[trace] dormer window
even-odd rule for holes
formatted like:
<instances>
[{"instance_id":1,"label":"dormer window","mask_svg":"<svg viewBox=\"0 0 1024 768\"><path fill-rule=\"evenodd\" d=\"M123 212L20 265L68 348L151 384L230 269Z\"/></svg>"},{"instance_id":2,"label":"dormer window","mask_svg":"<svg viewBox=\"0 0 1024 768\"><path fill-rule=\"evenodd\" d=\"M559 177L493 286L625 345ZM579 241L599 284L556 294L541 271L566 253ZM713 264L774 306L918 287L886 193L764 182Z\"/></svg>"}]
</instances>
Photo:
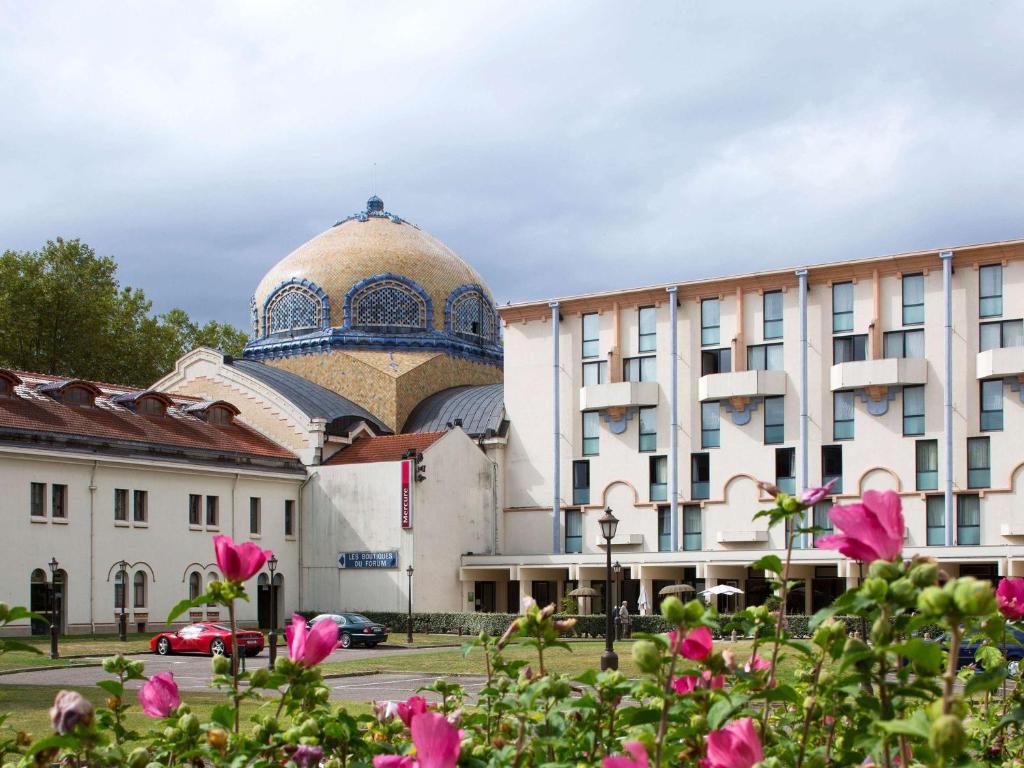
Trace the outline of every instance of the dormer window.
<instances>
[{"instance_id":1,"label":"dormer window","mask_svg":"<svg viewBox=\"0 0 1024 768\"><path fill-rule=\"evenodd\" d=\"M234 415L230 409L220 406L211 406L207 412L207 419L208 423L220 426L232 425Z\"/></svg>"},{"instance_id":2,"label":"dormer window","mask_svg":"<svg viewBox=\"0 0 1024 768\"><path fill-rule=\"evenodd\" d=\"M78 386L70 386L65 388L62 395L62 399L65 404L80 406L90 406L94 404L94 396L92 392L84 387Z\"/></svg>"},{"instance_id":3,"label":"dormer window","mask_svg":"<svg viewBox=\"0 0 1024 768\"><path fill-rule=\"evenodd\" d=\"M133 411L139 415L158 417L165 416L168 408L175 404L170 397L162 393L154 391L144 391L142 392L129 392L113 396L112 401Z\"/></svg>"},{"instance_id":4,"label":"dormer window","mask_svg":"<svg viewBox=\"0 0 1024 768\"><path fill-rule=\"evenodd\" d=\"M0 397L16 397L15 389L17 385L21 383L21 379L16 375L8 371L0 369Z\"/></svg>"},{"instance_id":5,"label":"dormer window","mask_svg":"<svg viewBox=\"0 0 1024 768\"><path fill-rule=\"evenodd\" d=\"M144 397L137 400L136 411L139 415L154 416L164 416L166 413L166 406L161 400L155 397Z\"/></svg>"},{"instance_id":6,"label":"dormer window","mask_svg":"<svg viewBox=\"0 0 1024 768\"><path fill-rule=\"evenodd\" d=\"M234 424L234 419L240 412L234 405L225 401L207 401L186 407L185 411L200 418L213 425L222 426L228 426Z\"/></svg>"}]
</instances>

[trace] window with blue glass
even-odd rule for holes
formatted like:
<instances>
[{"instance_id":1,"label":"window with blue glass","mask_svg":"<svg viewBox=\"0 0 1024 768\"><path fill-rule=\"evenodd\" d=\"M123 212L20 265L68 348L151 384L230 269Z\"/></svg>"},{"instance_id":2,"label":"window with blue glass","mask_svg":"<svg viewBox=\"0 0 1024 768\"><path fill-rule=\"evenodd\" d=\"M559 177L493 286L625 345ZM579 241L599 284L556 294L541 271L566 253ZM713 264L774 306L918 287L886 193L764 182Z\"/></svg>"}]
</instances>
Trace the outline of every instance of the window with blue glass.
<instances>
[{"instance_id":1,"label":"window with blue glass","mask_svg":"<svg viewBox=\"0 0 1024 768\"><path fill-rule=\"evenodd\" d=\"M577 460L573 462L572 472L573 484L573 504L590 504L590 462L587 460Z\"/></svg>"},{"instance_id":2,"label":"window with blue glass","mask_svg":"<svg viewBox=\"0 0 1024 768\"><path fill-rule=\"evenodd\" d=\"M903 436L910 436L923 435L925 431L925 386L905 386L902 393L903 409Z\"/></svg>"},{"instance_id":3,"label":"window with blue glass","mask_svg":"<svg viewBox=\"0 0 1024 768\"><path fill-rule=\"evenodd\" d=\"M806 527L804 516L786 517L785 529L787 542L792 540L792 545L794 549L805 549L803 536L800 531Z\"/></svg>"},{"instance_id":4,"label":"window with blue glass","mask_svg":"<svg viewBox=\"0 0 1024 768\"><path fill-rule=\"evenodd\" d=\"M581 553L583 549L583 515L581 509L565 509L565 530L564 551L566 554L575 553Z\"/></svg>"},{"instance_id":5,"label":"window with blue glass","mask_svg":"<svg viewBox=\"0 0 1024 768\"><path fill-rule=\"evenodd\" d=\"M582 315L582 358L596 357L599 353L599 317L597 313L588 313Z\"/></svg>"},{"instance_id":6,"label":"window with blue glass","mask_svg":"<svg viewBox=\"0 0 1024 768\"><path fill-rule=\"evenodd\" d=\"M583 373L583 386L591 386L608 383L608 361L593 361L591 362L584 362L582 367Z\"/></svg>"},{"instance_id":7,"label":"window with blue glass","mask_svg":"<svg viewBox=\"0 0 1024 768\"><path fill-rule=\"evenodd\" d=\"M720 343L720 301L717 297L701 300L701 346L715 345Z\"/></svg>"},{"instance_id":8,"label":"window with blue glass","mask_svg":"<svg viewBox=\"0 0 1024 768\"><path fill-rule=\"evenodd\" d=\"M658 551L672 551L671 536L671 506L658 506Z\"/></svg>"},{"instance_id":9,"label":"window with blue glass","mask_svg":"<svg viewBox=\"0 0 1024 768\"><path fill-rule=\"evenodd\" d=\"M656 407L639 408L639 450L642 452L651 452L657 450L657 411Z\"/></svg>"},{"instance_id":10,"label":"window with blue glass","mask_svg":"<svg viewBox=\"0 0 1024 768\"><path fill-rule=\"evenodd\" d=\"M967 439L968 483L968 488L988 488L991 484L990 441L989 437L976 437Z\"/></svg>"},{"instance_id":11,"label":"window with blue glass","mask_svg":"<svg viewBox=\"0 0 1024 768\"><path fill-rule=\"evenodd\" d=\"M853 302L853 282L848 282L832 284L833 333L853 330L854 321Z\"/></svg>"},{"instance_id":12,"label":"window with blue glass","mask_svg":"<svg viewBox=\"0 0 1024 768\"><path fill-rule=\"evenodd\" d=\"M926 546L945 546L945 500L943 495L928 495L926 499Z\"/></svg>"},{"instance_id":13,"label":"window with blue glass","mask_svg":"<svg viewBox=\"0 0 1024 768\"><path fill-rule=\"evenodd\" d=\"M1002 315L1002 266L998 264L981 266L979 270L979 316L984 318Z\"/></svg>"},{"instance_id":14,"label":"window with blue glass","mask_svg":"<svg viewBox=\"0 0 1024 768\"><path fill-rule=\"evenodd\" d=\"M783 491L791 495L795 494L796 488L796 469L795 448L789 447L775 449L775 484Z\"/></svg>"},{"instance_id":15,"label":"window with blue glass","mask_svg":"<svg viewBox=\"0 0 1024 768\"><path fill-rule=\"evenodd\" d=\"M979 338L980 352L994 349L1024 346L1024 320L1007 320L1003 321L980 323Z\"/></svg>"},{"instance_id":16,"label":"window with blue glass","mask_svg":"<svg viewBox=\"0 0 1024 768\"><path fill-rule=\"evenodd\" d=\"M266 314L267 332L272 334L289 331L317 329L322 326L322 303L319 297L306 287L298 285L290 285L277 292L267 305Z\"/></svg>"},{"instance_id":17,"label":"window with blue glass","mask_svg":"<svg viewBox=\"0 0 1024 768\"><path fill-rule=\"evenodd\" d=\"M832 494L838 494L843 492L843 460L842 445L824 445L822 449L822 486L826 485L830 482L835 481L832 487Z\"/></svg>"},{"instance_id":18,"label":"window with blue glass","mask_svg":"<svg viewBox=\"0 0 1024 768\"><path fill-rule=\"evenodd\" d=\"M630 382L651 382L656 380L656 362L657 358L654 356L625 358L623 361L623 380Z\"/></svg>"},{"instance_id":19,"label":"window with blue glass","mask_svg":"<svg viewBox=\"0 0 1024 768\"><path fill-rule=\"evenodd\" d=\"M497 322L494 310L489 299L477 290L470 290L462 293L453 301L451 308L451 328L454 333L474 341L495 341L497 337Z\"/></svg>"},{"instance_id":20,"label":"window with blue glass","mask_svg":"<svg viewBox=\"0 0 1024 768\"><path fill-rule=\"evenodd\" d=\"M902 284L902 317L903 325L915 325L924 323L924 274L903 275Z\"/></svg>"},{"instance_id":21,"label":"window with blue glass","mask_svg":"<svg viewBox=\"0 0 1024 768\"><path fill-rule=\"evenodd\" d=\"M924 329L911 330L888 332L883 335L884 358L921 358L925 356Z\"/></svg>"},{"instance_id":22,"label":"window with blue glass","mask_svg":"<svg viewBox=\"0 0 1024 768\"><path fill-rule=\"evenodd\" d=\"M712 402L705 402L701 404L701 448L720 447L720 407L717 401Z\"/></svg>"},{"instance_id":23,"label":"window with blue glass","mask_svg":"<svg viewBox=\"0 0 1024 768\"><path fill-rule=\"evenodd\" d=\"M668 476L667 457L663 456L652 456L649 460L649 500L653 502L658 501L666 501L668 496Z\"/></svg>"},{"instance_id":24,"label":"window with blue glass","mask_svg":"<svg viewBox=\"0 0 1024 768\"><path fill-rule=\"evenodd\" d=\"M360 289L351 299L351 321L354 326L368 328L382 328L393 330L426 329L426 303L421 295L409 286L397 280L382 279L371 283Z\"/></svg>"},{"instance_id":25,"label":"window with blue glass","mask_svg":"<svg viewBox=\"0 0 1024 768\"><path fill-rule=\"evenodd\" d=\"M842 363L866 360L867 344L867 334L859 334L857 335L851 335L834 337L833 342L833 364L838 364Z\"/></svg>"},{"instance_id":26,"label":"window with blue glass","mask_svg":"<svg viewBox=\"0 0 1024 768\"><path fill-rule=\"evenodd\" d=\"M854 419L855 415L854 400L854 393L850 391L833 392L833 440L854 439Z\"/></svg>"},{"instance_id":27,"label":"window with blue glass","mask_svg":"<svg viewBox=\"0 0 1024 768\"><path fill-rule=\"evenodd\" d=\"M783 396L764 398L764 444L778 444L784 442L784 426L785 412Z\"/></svg>"},{"instance_id":28,"label":"window with blue glass","mask_svg":"<svg viewBox=\"0 0 1024 768\"><path fill-rule=\"evenodd\" d=\"M731 372L731 348L719 348L721 349L705 350L701 351L701 376L723 373L727 373Z\"/></svg>"},{"instance_id":29,"label":"window with blue glass","mask_svg":"<svg viewBox=\"0 0 1024 768\"><path fill-rule=\"evenodd\" d=\"M976 494L962 494L957 496L957 545L980 545L980 497Z\"/></svg>"},{"instance_id":30,"label":"window with blue glass","mask_svg":"<svg viewBox=\"0 0 1024 768\"><path fill-rule=\"evenodd\" d=\"M691 499L709 499L710 483L710 461L709 454L705 453L695 453L691 455Z\"/></svg>"},{"instance_id":31,"label":"window with blue glass","mask_svg":"<svg viewBox=\"0 0 1024 768\"><path fill-rule=\"evenodd\" d=\"M783 343L774 343L770 344L752 345L747 348L747 370L776 371L783 371Z\"/></svg>"},{"instance_id":32,"label":"window with blue glass","mask_svg":"<svg viewBox=\"0 0 1024 768\"><path fill-rule=\"evenodd\" d=\"M1003 381L999 379L980 381L980 431L998 431L1003 429Z\"/></svg>"},{"instance_id":33,"label":"window with blue glass","mask_svg":"<svg viewBox=\"0 0 1024 768\"><path fill-rule=\"evenodd\" d=\"M683 529L683 551L700 551L702 548L702 518L700 505L696 504L685 504L682 511Z\"/></svg>"},{"instance_id":34,"label":"window with blue glass","mask_svg":"<svg viewBox=\"0 0 1024 768\"><path fill-rule=\"evenodd\" d=\"M763 339L781 338L783 334L783 291L770 291L763 294L763 313L764 317L763 328Z\"/></svg>"},{"instance_id":35,"label":"window with blue glass","mask_svg":"<svg viewBox=\"0 0 1024 768\"><path fill-rule=\"evenodd\" d=\"M650 352L655 351L657 339L656 330L656 324L657 320L655 307L640 307L638 311L638 321L639 329L638 350L641 352Z\"/></svg>"},{"instance_id":36,"label":"window with blue glass","mask_svg":"<svg viewBox=\"0 0 1024 768\"><path fill-rule=\"evenodd\" d=\"M815 505L813 509L813 517L812 524L815 530L813 534L813 540L815 544L822 538L834 534L834 526L829 515L832 505L830 501L823 501Z\"/></svg>"},{"instance_id":37,"label":"window with blue glass","mask_svg":"<svg viewBox=\"0 0 1024 768\"><path fill-rule=\"evenodd\" d=\"M583 437L582 448L583 455L597 455L599 452L599 427L600 419L598 411L590 411L582 413L582 433Z\"/></svg>"},{"instance_id":38,"label":"window with blue glass","mask_svg":"<svg viewBox=\"0 0 1024 768\"><path fill-rule=\"evenodd\" d=\"M934 490L938 488L938 455L937 440L918 440L915 444L916 490Z\"/></svg>"}]
</instances>

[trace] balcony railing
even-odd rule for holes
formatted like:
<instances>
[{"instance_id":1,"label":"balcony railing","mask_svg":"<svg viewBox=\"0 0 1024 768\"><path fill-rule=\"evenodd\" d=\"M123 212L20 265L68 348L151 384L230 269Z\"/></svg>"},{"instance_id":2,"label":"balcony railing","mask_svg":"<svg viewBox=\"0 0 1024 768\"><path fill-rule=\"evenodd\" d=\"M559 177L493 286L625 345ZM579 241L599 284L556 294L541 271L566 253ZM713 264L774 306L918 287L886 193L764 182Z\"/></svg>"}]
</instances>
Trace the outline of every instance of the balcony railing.
<instances>
[{"instance_id":1,"label":"balcony railing","mask_svg":"<svg viewBox=\"0 0 1024 768\"><path fill-rule=\"evenodd\" d=\"M784 395L786 391L786 371L777 371L752 370L726 373L708 374L700 378L698 384L698 397L701 402L741 398L766 397Z\"/></svg>"},{"instance_id":2,"label":"balcony railing","mask_svg":"<svg viewBox=\"0 0 1024 768\"><path fill-rule=\"evenodd\" d=\"M982 379L1024 375L1024 346L990 349L977 354L976 368L977 378Z\"/></svg>"},{"instance_id":3,"label":"balcony railing","mask_svg":"<svg viewBox=\"0 0 1024 768\"><path fill-rule=\"evenodd\" d=\"M921 385L927 383L927 360L919 358L884 358L880 359L845 362L833 365L830 372L830 389L834 391L880 387Z\"/></svg>"},{"instance_id":4,"label":"balcony railing","mask_svg":"<svg viewBox=\"0 0 1024 768\"><path fill-rule=\"evenodd\" d=\"M580 411L606 410L613 408L644 407L657 405L659 401L659 388L657 382L630 382L626 381L585 386L580 389Z\"/></svg>"}]
</instances>

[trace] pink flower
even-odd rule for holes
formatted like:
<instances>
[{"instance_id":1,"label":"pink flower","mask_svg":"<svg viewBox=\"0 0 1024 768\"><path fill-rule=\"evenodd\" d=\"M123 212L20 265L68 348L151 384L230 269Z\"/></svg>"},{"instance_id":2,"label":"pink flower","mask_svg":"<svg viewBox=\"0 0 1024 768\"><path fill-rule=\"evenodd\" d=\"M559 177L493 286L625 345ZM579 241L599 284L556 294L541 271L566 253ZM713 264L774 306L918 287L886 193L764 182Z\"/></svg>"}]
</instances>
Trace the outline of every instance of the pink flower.
<instances>
[{"instance_id":1,"label":"pink flower","mask_svg":"<svg viewBox=\"0 0 1024 768\"><path fill-rule=\"evenodd\" d=\"M251 541L239 545L234 543L228 536L218 535L213 538L218 567L226 580L238 582L246 581L256 574L273 553L269 550L264 550Z\"/></svg>"},{"instance_id":2,"label":"pink flower","mask_svg":"<svg viewBox=\"0 0 1024 768\"><path fill-rule=\"evenodd\" d=\"M710 655L713 643L711 631L707 626L701 626L691 630L685 637L680 637L677 630L673 630L668 633L670 646L675 653L682 654L685 658L696 661L702 661Z\"/></svg>"},{"instance_id":3,"label":"pink flower","mask_svg":"<svg viewBox=\"0 0 1024 768\"><path fill-rule=\"evenodd\" d=\"M410 728L413 742L416 748L416 752L418 768L453 768L457 764L460 751L461 731L449 724L442 714L434 712L424 712L413 717Z\"/></svg>"},{"instance_id":4,"label":"pink flower","mask_svg":"<svg viewBox=\"0 0 1024 768\"><path fill-rule=\"evenodd\" d=\"M711 732L706 736L707 748L706 768L750 768L764 759L763 749L755 729L752 717L748 717L729 723L725 728Z\"/></svg>"},{"instance_id":5,"label":"pink flower","mask_svg":"<svg viewBox=\"0 0 1024 768\"><path fill-rule=\"evenodd\" d=\"M306 622L300 614L293 614L292 624L286 628L285 632L289 653L289 658L294 661L300 662L307 668L317 665L331 654L337 646L338 641L337 626L333 621L325 620L318 622L307 633Z\"/></svg>"},{"instance_id":6,"label":"pink flower","mask_svg":"<svg viewBox=\"0 0 1024 768\"><path fill-rule=\"evenodd\" d=\"M378 755L374 756L373 761L374 768L415 768L415 761L411 756L397 755Z\"/></svg>"},{"instance_id":7,"label":"pink flower","mask_svg":"<svg viewBox=\"0 0 1024 768\"><path fill-rule=\"evenodd\" d=\"M138 691L138 699L143 711L147 716L155 718L166 718L182 704L178 688L171 672L162 672L149 678Z\"/></svg>"},{"instance_id":8,"label":"pink flower","mask_svg":"<svg viewBox=\"0 0 1024 768\"><path fill-rule=\"evenodd\" d=\"M290 759L299 768L316 768L320 763L323 757L323 748L320 746L308 745L303 744L298 746L291 755Z\"/></svg>"},{"instance_id":9,"label":"pink flower","mask_svg":"<svg viewBox=\"0 0 1024 768\"><path fill-rule=\"evenodd\" d=\"M693 675L686 675L674 679L672 684L675 691L680 695L685 695L691 692L697 688L710 689L723 689L725 684L725 679L724 675L712 676L710 671L705 670L700 677Z\"/></svg>"},{"instance_id":10,"label":"pink flower","mask_svg":"<svg viewBox=\"0 0 1024 768\"><path fill-rule=\"evenodd\" d=\"M49 711L52 727L57 734L64 735L73 731L79 724L88 726L93 720L94 712L92 704L79 693L75 691L61 690L56 695L53 706Z\"/></svg>"},{"instance_id":11,"label":"pink flower","mask_svg":"<svg viewBox=\"0 0 1024 768\"><path fill-rule=\"evenodd\" d=\"M816 487L805 489L800 497L801 504L806 507L812 507L821 501L831 493L833 487L839 480L835 478L822 487Z\"/></svg>"},{"instance_id":12,"label":"pink flower","mask_svg":"<svg viewBox=\"0 0 1024 768\"><path fill-rule=\"evenodd\" d=\"M892 491L879 492L871 490L864 492L862 503L832 507L828 515L832 521L843 533L822 537L816 544L817 548L833 549L852 559L867 562L878 560L892 560L900 555L902 549L905 527L899 495Z\"/></svg>"},{"instance_id":13,"label":"pink flower","mask_svg":"<svg viewBox=\"0 0 1024 768\"><path fill-rule=\"evenodd\" d=\"M755 653L747 662L744 667L744 671L748 673L756 672L764 670L770 670L772 665L770 661L762 658Z\"/></svg>"},{"instance_id":14,"label":"pink flower","mask_svg":"<svg viewBox=\"0 0 1024 768\"><path fill-rule=\"evenodd\" d=\"M1013 620L1024 618L1024 578L1004 578L998 585L996 592L999 610L1006 619Z\"/></svg>"},{"instance_id":15,"label":"pink flower","mask_svg":"<svg viewBox=\"0 0 1024 768\"><path fill-rule=\"evenodd\" d=\"M602 768L648 768L648 756L645 748L643 744L636 741L623 743L623 747L630 756L622 755L616 755L605 757L602 762Z\"/></svg>"},{"instance_id":16,"label":"pink flower","mask_svg":"<svg viewBox=\"0 0 1024 768\"><path fill-rule=\"evenodd\" d=\"M428 711L428 705L426 700L422 697L417 695L413 695L405 702L397 702L397 714L406 727L410 727L413 717Z\"/></svg>"}]
</instances>

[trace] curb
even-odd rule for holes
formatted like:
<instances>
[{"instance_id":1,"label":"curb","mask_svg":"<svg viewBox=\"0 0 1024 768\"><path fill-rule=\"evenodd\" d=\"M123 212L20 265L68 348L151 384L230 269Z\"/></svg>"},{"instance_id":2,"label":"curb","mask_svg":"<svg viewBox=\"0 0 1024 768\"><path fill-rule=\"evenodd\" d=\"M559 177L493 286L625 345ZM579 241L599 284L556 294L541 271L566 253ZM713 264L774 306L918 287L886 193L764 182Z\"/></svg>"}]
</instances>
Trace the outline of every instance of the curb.
<instances>
[{"instance_id":1,"label":"curb","mask_svg":"<svg viewBox=\"0 0 1024 768\"><path fill-rule=\"evenodd\" d=\"M44 665L33 667L19 668L0 671L0 677L17 674L33 672L59 670L89 668L98 668L102 667L102 662L87 663L63 665ZM89 657L66 657L69 658L91 658Z\"/></svg>"},{"instance_id":2,"label":"curb","mask_svg":"<svg viewBox=\"0 0 1024 768\"><path fill-rule=\"evenodd\" d=\"M372 671L360 672L342 672L322 674L322 679L338 679L355 677L370 676L382 674L380 670L370 670Z\"/></svg>"}]
</instances>

